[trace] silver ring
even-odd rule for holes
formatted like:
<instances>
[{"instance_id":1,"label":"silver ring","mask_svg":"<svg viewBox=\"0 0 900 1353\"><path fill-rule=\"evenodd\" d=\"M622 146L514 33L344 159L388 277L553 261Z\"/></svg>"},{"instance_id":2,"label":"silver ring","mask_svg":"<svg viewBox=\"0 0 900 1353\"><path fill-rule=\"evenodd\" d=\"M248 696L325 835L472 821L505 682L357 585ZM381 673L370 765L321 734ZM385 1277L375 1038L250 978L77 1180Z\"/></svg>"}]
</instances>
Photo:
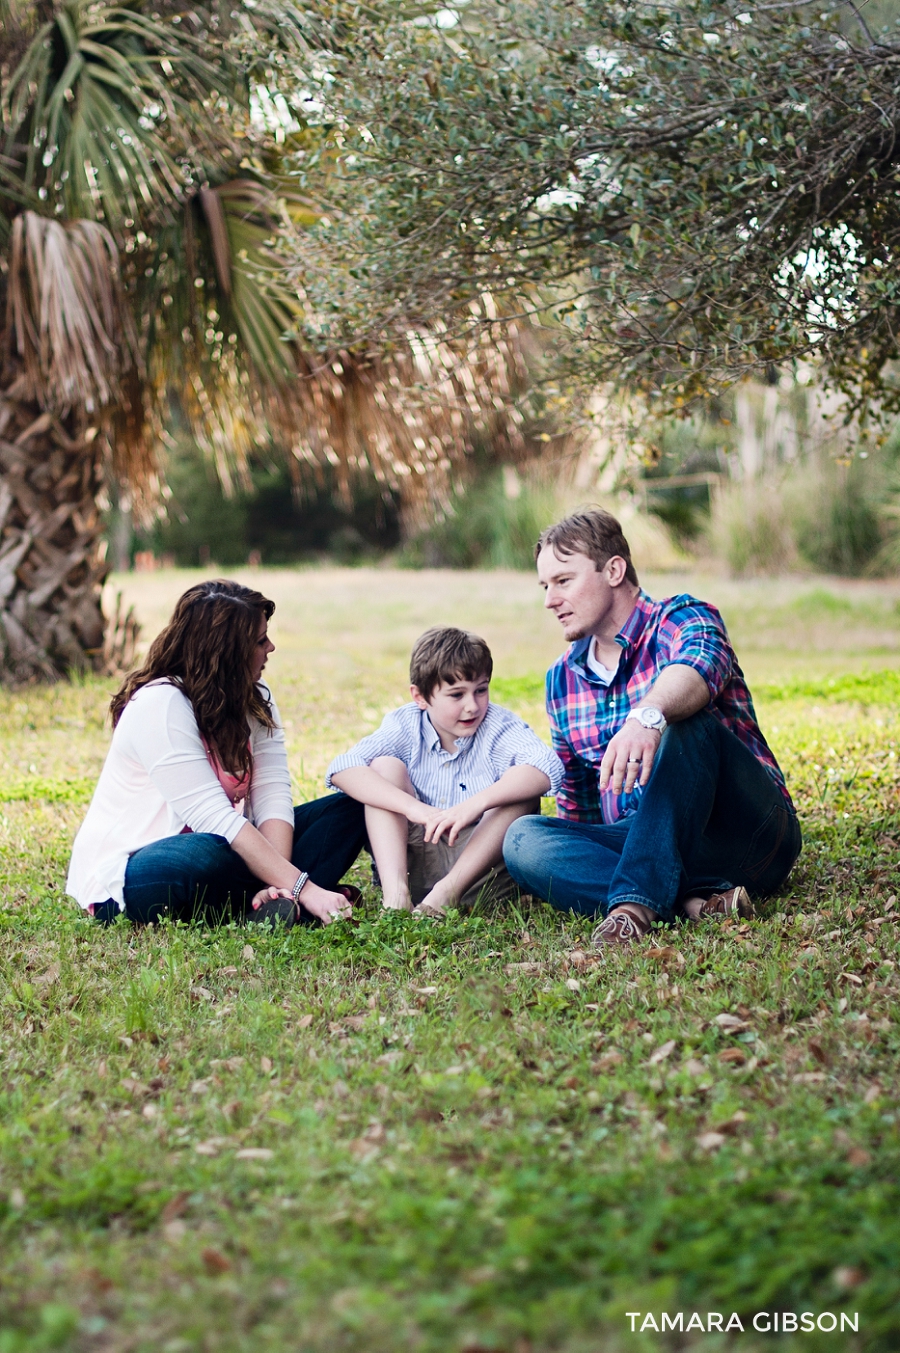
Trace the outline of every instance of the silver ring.
<instances>
[{"instance_id":1,"label":"silver ring","mask_svg":"<svg viewBox=\"0 0 900 1353\"><path fill-rule=\"evenodd\" d=\"M629 758L626 764L641 764L641 758Z\"/></svg>"}]
</instances>

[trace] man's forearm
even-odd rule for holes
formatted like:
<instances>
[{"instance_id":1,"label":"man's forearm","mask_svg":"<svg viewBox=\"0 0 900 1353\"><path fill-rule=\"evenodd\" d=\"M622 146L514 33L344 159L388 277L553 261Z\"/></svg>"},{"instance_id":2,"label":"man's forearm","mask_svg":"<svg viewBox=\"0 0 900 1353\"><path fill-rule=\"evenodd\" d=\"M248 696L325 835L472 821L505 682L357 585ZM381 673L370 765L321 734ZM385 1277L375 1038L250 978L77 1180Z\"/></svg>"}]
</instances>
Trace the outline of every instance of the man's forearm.
<instances>
[{"instance_id":1,"label":"man's forearm","mask_svg":"<svg viewBox=\"0 0 900 1353\"><path fill-rule=\"evenodd\" d=\"M394 785L368 766L354 766L332 775L331 782L334 786L358 801L372 807L381 808L408 816L410 808L420 802L403 790Z\"/></svg>"},{"instance_id":2,"label":"man's forearm","mask_svg":"<svg viewBox=\"0 0 900 1353\"><path fill-rule=\"evenodd\" d=\"M695 669L685 664L673 663L663 669L650 691L640 702L640 706L651 706L661 710L668 724L688 718L708 705L710 701L710 691L705 681Z\"/></svg>"}]
</instances>

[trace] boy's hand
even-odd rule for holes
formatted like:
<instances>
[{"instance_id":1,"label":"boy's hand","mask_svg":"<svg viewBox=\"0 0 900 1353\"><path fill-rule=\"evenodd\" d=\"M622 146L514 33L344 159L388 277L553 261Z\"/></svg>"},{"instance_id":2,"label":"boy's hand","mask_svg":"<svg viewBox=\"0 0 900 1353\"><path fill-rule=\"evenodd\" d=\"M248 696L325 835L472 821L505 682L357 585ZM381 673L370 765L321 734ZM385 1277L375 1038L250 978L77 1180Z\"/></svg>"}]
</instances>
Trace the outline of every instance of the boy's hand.
<instances>
[{"instance_id":1,"label":"boy's hand","mask_svg":"<svg viewBox=\"0 0 900 1353\"><path fill-rule=\"evenodd\" d=\"M484 812L483 806L476 802L477 796L473 795L455 807L447 809L428 809L428 816L425 822L424 840L435 844L446 831L448 844L453 847L461 830L479 820Z\"/></svg>"}]
</instances>

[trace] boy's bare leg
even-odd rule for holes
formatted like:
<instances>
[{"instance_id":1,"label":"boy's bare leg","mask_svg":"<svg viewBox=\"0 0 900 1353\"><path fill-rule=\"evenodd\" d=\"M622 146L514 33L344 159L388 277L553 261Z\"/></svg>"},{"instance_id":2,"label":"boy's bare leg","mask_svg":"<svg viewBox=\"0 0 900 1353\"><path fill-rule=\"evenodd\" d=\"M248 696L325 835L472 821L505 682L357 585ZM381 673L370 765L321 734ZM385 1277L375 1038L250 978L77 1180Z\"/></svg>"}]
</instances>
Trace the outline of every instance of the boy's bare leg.
<instances>
[{"instance_id":1,"label":"boy's bare leg","mask_svg":"<svg viewBox=\"0 0 900 1353\"><path fill-rule=\"evenodd\" d=\"M410 911L411 905L408 881L407 844L408 823L405 815L366 805L365 818L370 845L382 886L384 908ZM371 768L392 784L415 797L415 792L403 761L393 757L377 757L371 764Z\"/></svg>"},{"instance_id":2,"label":"boy's bare leg","mask_svg":"<svg viewBox=\"0 0 900 1353\"><path fill-rule=\"evenodd\" d=\"M521 815L540 813L540 802L535 800L506 805L486 811L473 832L465 849L447 875L437 883L415 909L415 913L435 917L441 917L448 907L455 905L471 886L492 868L500 864L503 858L503 842L509 826Z\"/></svg>"}]
</instances>

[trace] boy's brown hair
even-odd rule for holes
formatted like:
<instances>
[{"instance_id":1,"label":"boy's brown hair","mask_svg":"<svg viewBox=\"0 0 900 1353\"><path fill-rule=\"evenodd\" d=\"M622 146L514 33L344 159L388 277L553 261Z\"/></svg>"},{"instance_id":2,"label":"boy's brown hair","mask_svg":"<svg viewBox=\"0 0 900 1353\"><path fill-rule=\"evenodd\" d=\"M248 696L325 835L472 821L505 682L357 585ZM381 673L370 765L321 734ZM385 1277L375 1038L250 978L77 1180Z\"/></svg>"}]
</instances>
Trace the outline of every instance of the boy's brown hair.
<instances>
[{"instance_id":1,"label":"boy's brown hair","mask_svg":"<svg viewBox=\"0 0 900 1353\"><path fill-rule=\"evenodd\" d=\"M415 643L410 660L410 681L427 701L437 688L444 683L450 684L462 680L476 681L481 678L490 680L493 669L492 655L485 641L475 634L452 627L433 627L423 633Z\"/></svg>"},{"instance_id":2,"label":"boy's brown hair","mask_svg":"<svg viewBox=\"0 0 900 1353\"><path fill-rule=\"evenodd\" d=\"M631 558L630 548L618 520L608 512L598 507L588 507L543 530L535 547L535 561L544 548L550 548L563 557L577 552L584 554L593 561L599 572L612 557L622 557L626 563L626 579L636 586L639 580Z\"/></svg>"}]
</instances>

